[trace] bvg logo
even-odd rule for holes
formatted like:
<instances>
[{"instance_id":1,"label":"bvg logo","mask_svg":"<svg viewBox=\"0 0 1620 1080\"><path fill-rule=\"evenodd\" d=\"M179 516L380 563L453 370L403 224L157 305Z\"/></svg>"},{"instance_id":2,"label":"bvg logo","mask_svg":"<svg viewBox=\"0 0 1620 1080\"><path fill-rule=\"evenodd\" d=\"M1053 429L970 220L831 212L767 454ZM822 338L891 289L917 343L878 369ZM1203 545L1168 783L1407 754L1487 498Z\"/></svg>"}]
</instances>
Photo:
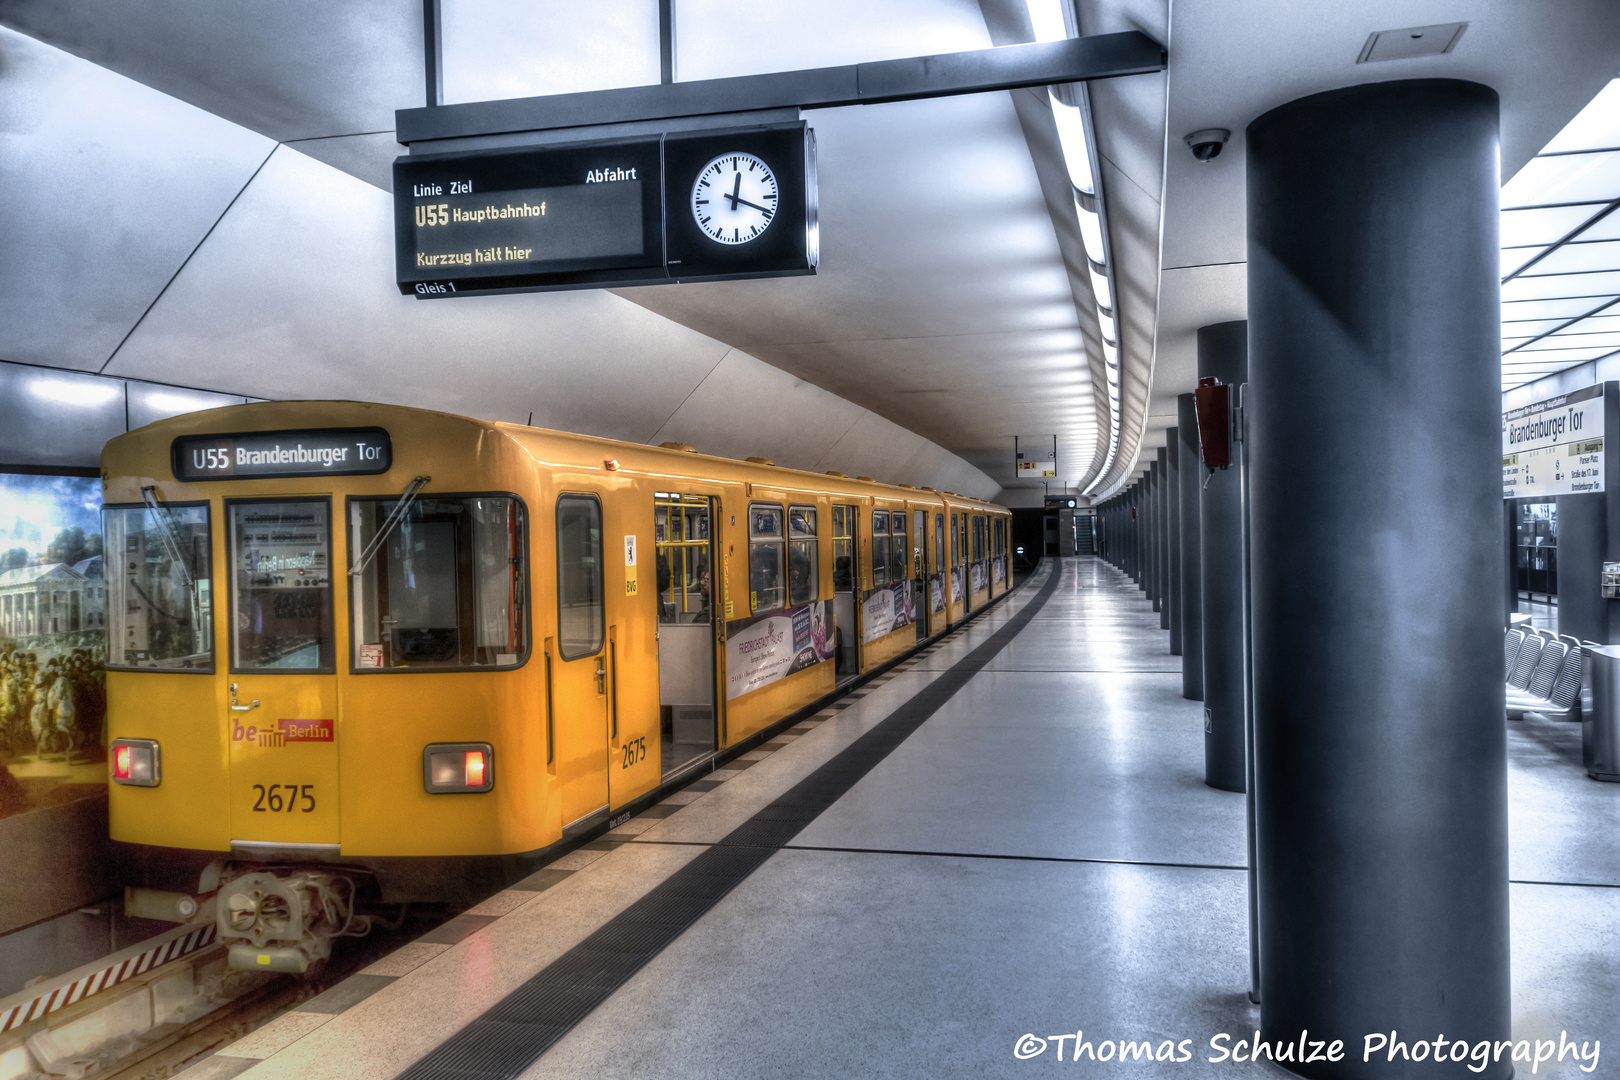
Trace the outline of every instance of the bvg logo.
<instances>
[{"instance_id":1,"label":"bvg logo","mask_svg":"<svg viewBox=\"0 0 1620 1080\"><path fill-rule=\"evenodd\" d=\"M261 747L282 747L289 743L304 742L334 742L334 725L330 719L280 719L275 728L252 725L245 726L233 718L231 738L233 742L244 742L255 743Z\"/></svg>"}]
</instances>

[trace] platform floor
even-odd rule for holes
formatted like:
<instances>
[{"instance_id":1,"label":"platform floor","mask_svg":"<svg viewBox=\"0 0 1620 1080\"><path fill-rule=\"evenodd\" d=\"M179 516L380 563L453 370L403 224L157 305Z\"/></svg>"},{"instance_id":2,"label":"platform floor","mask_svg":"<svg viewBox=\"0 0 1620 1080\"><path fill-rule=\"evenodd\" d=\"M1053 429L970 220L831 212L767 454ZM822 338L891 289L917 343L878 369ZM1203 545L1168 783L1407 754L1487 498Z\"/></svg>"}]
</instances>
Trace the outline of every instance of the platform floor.
<instances>
[{"instance_id":1,"label":"platform floor","mask_svg":"<svg viewBox=\"0 0 1620 1080\"><path fill-rule=\"evenodd\" d=\"M852 1077L1025 1076L1058 1068L1055 1044L1035 1060L1014 1058L1021 1035L1084 1031L1086 1040L1193 1040L1188 1062L1130 1062L1132 1074L1191 1076L1229 1073L1233 1065L1205 1063L1212 1034L1251 1035L1258 1013L1248 1002L1243 797L1203 785L1201 705L1180 698L1180 665L1143 594L1105 562L1049 559L1015 596L915 660L720 772L183 1073L187 1080L433 1077ZM1620 1054L1620 789L1586 780L1580 766L1578 725L1526 721L1509 726L1515 1037L1597 1037ZM697 860L851 744L950 676L953 666L1039 602L1027 625L882 760L602 1002L556 1031L556 1043L530 1065L515 1044L506 1070L434 1049L512 994L536 1002L534 976ZM522 1041L524 1009L509 1006L474 1028L490 1047ZM1581 1076L1570 1061L1537 1074Z\"/></svg>"}]
</instances>

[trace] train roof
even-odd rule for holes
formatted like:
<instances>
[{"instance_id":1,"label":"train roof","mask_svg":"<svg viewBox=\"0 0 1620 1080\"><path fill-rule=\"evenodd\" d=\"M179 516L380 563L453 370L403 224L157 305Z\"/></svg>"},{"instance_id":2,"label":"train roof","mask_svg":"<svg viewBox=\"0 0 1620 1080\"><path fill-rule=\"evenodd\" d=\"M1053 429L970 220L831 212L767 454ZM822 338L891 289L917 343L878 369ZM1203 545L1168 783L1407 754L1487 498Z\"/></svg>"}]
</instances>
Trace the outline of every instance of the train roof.
<instances>
[{"instance_id":1,"label":"train roof","mask_svg":"<svg viewBox=\"0 0 1620 1080\"><path fill-rule=\"evenodd\" d=\"M738 469L772 470L788 486L826 486L831 479L839 484L871 489L875 496L894 500L939 498L996 511L1006 511L1000 504L965 495L906 484L897 484L830 471L822 473L782 466L763 458L738 459L709 454L679 443L653 445L502 421L492 421L418 407L338 399L309 399L254 402L186 413L160 420L109 440L109 448L128 439L132 444L156 436L165 440L188 434L294 430L313 427L377 425L394 432L412 417L434 417L492 431L520 443L534 439L607 449L609 458L633 455L681 463L688 470L695 461L714 463L717 480ZM756 475L752 482L767 483Z\"/></svg>"}]
</instances>

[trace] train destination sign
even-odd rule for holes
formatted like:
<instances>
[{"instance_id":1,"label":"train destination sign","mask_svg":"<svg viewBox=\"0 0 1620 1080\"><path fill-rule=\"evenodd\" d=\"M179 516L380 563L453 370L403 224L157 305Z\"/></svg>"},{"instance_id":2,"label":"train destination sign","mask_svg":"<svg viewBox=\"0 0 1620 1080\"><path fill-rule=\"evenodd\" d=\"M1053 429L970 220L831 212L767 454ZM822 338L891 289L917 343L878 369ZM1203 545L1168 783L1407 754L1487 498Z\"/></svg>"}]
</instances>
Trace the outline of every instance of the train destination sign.
<instances>
[{"instance_id":1,"label":"train destination sign","mask_svg":"<svg viewBox=\"0 0 1620 1080\"><path fill-rule=\"evenodd\" d=\"M813 140L807 125L796 122L722 131L704 131L574 144L406 156L394 162L397 285L403 294L436 299L468 294L813 273L816 261Z\"/></svg>"},{"instance_id":2,"label":"train destination sign","mask_svg":"<svg viewBox=\"0 0 1620 1080\"><path fill-rule=\"evenodd\" d=\"M182 436L174 440L171 451L173 474L178 481L191 481L335 475L368 475L386 472L392 465L391 441L386 429L372 428L263 432Z\"/></svg>"},{"instance_id":3,"label":"train destination sign","mask_svg":"<svg viewBox=\"0 0 1620 1080\"><path fill-rule=\"evenodd\" d=\"M1503 413L1503 498L1510 498L1604 492L1605 401L1602 383Z\"/></svg>"}]
</instances>

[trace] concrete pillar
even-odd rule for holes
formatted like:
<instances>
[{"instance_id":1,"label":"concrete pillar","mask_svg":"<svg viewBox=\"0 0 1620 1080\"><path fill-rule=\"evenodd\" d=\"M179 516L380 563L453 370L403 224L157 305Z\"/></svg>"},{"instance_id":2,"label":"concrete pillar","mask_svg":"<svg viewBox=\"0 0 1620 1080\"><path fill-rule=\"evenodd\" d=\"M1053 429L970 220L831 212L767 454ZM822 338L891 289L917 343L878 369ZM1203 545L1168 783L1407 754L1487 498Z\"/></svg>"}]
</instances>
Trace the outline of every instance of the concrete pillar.
<instances>
[{"instance_id":1,"label":"concrete pillar","mask_svg":"<svg viewBox=\"0 0 1620 1080\"><path fill-rule=\"evenodd\" d=\"M1234 792L1246 791L1247 643L1247 600L1242 478L1244 443L1233 441L1231 467L1214 471L1200 486L1200 570L1205 718L1205 782L1210 786ZM1247 381L1247 322L1235 321L1200 328L1197 335L1198 377L1214 377L1231 386L1235 400L1238 386Z\"/></svg>"},{"instance_id":2,"label":"concrete pillar","mask_svg":"<svg viewBox=\"0 0 1620 1080\"><path fill-rule=\"evenodd\" d=\"M1145 479L1139 478L1132 488L1132 519L1131 523L1132 539L1132 577L1139 589L1145 589L1144 579L1146 530L1144 521L1145 505L1144 491Z\"/></svg>"},{"instance_id":3,"label":"concrete pillar","mask_svg":"<svg viewBox=\"0 0 1620 1080\"><path fill-rule=\"evenodd\" d=\"M1168 493L1170 485L1168 454L1166 446L1157 449L1155 465L1158 471L1158 478L1155 495L1157 584L1158 607L1161 630L1170 630L1169 541L1170 535L1168 505Z\"/></svg>"},{"instance_id":4,"label":"concrete pillar","mask_svg":"<svg viewBox=\"0 0 1620 1080\"><path fill-rule=\"evenodd\" d=\"M1620 643L1620 602L1601 597L1601 564L1605 561L1620 561L1620 494L1611 483L1607 492L1557 496L1556 502L1558 521L1557 560L1558 628L1561 633L1602 644ZM1620 431L1620 382L1604 382L1604 431ZM1608 436L1604 444L1604 476L1620 476L1620 440ZM1509 595L1515 602L1508 610L1516 609L1516 590ZM1515 533L1511 523L1508 528L1510 538Z\"/></svg>"},{"instance_id":5,"label":"concrete pillar","mask_svg":"<svg viewBox=\"0 0 1620 1080\"><path fill-rule=\"evenodd\" d=\"M1178 395L1178 483L1181 597L1181 636L1183 667L1183 696L1190 700L1203 700L1203 632L1201 607L1199 487L1203 473L1200 465L1194 394Z\"/></svg>"},{"instance_id":6,"label":"concrete pillar","mask_svg":"<svg viewBox=\"0 0 1620 1080\"><path fill-rule=\"evenodd\" d=\"M1171 427L1168 431L1166 482L1167 591L1168 621L1171 654L1178 657L1183 653L1181 538L1180 485L1180 450L1177 429Z\"/></svg>"},{"instance_id":7,"label":"concrete pillar","mask_svg":"<svg viewBox=\"0 0 1620 1080\"><path fill-rule=\"evenodd\" d=\"M1517 519L1519 511L1519 500L1505 499L1503 503L1504 513L1504 537L1505 611L1509 615L1518 611L1518 603L1516 577L1516 553Z\"/></svg>"},{"instance_id":8,"label":"concrete pillar","mask_svg":"<svg viewBox=\"0 0 1620 1080\"><path fill-rule=\"evenodd\" d=\"M1257 809L1261 1038L1295 1040L1306 1030L1354 1039L1343 1061L1291 1065L1311 1077L1453 1077L1458 1064L1361 1059L1362 1032L1436 1033L1471 1042L1510 1039L1507 823L1500 589L1468 586L1500 573L1498 94L1474 82L1433 79L1374 83L1313 95L1268 111L1247 128L1249 415L1255 782ZM1502 1080L1514 1067L1505 1054L1477 1075Z\"/></svg>"},{"instance_id":9,"label":"concrete pillar","mask_svg":"<svg viewBox=\"0 0 1620 1080\"><path fill-rule=\"evenodd\" d=\"M1158 463L1154 461L1150 465L1145 480L1145 539L1146 572L1144 582L1146 592L1154 612L1160 611L1159 594L1159 542L1158 527L1159 523L1158 500L1161 486Z\"/></svg>"}]
</instances>

